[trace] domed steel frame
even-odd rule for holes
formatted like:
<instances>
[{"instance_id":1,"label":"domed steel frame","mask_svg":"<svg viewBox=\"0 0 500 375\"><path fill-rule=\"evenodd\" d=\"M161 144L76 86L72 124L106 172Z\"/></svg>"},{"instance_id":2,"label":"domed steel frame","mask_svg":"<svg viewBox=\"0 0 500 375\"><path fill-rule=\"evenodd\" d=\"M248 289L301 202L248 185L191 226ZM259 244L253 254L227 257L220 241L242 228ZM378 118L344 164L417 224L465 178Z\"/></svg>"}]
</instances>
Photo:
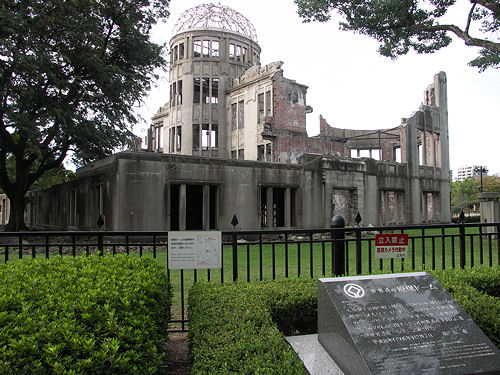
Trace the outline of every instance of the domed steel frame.
<instances>
[{"instance_id":1,"label":"domed steel frame","mask_svg":"<svg viewBox=\"0 0 500 375\"><path fill-rule=\"evenodd\" d=\"M189 9L182 13L173 28L173 34L175 35L181 32L197 28L212 28L228 30L241 34L257 42L257 34L255 28L249 20L241 14L230 7L212 4L203 4Z\"/></svg>"}]
</instances>

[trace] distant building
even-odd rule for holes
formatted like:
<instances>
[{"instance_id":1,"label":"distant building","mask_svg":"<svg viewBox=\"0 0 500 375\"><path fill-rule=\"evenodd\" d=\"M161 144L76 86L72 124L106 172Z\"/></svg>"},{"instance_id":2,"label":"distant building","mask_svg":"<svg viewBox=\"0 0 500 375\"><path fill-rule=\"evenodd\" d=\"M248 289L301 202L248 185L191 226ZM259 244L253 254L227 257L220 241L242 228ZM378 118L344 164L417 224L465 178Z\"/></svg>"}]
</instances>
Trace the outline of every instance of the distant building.
<instances>
[{"instance_id":1,"label":"distant building","mask_svg":"<svg viewBox=\"0 0 500 375\"><path fill-rule=\"evenodd\" d=\"M473 177L471 178L479 177L480 175L480 168L487 169L485 165L481 166L475 165L473 166L462 166L458 168L457 174L456 181L462 181L468 178Z\"/></svg>"}]
</instances>

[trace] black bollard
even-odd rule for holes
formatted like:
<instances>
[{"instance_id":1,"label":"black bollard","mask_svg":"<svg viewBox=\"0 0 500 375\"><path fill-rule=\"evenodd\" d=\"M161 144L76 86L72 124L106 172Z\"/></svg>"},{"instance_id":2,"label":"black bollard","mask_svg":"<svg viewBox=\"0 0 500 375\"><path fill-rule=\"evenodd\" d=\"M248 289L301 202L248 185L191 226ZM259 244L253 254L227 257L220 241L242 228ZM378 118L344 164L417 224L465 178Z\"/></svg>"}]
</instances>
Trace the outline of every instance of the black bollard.
<instances>
[{"instance_id":1,"label":"black bollard","mask_svg":"<svg viewBox=\"0 0 500 375\"><path fill-rule=\"evenodd\" d=\"M332 232L333 243L334 247L333 256L333 272L335 276L341 276L345 274L345 244L344 240L345 236L345 230L337 230ZM345 228L345 221L343 217L339 215L334 215L331 220L331 228Z\"/></svg>"}]
</instances>

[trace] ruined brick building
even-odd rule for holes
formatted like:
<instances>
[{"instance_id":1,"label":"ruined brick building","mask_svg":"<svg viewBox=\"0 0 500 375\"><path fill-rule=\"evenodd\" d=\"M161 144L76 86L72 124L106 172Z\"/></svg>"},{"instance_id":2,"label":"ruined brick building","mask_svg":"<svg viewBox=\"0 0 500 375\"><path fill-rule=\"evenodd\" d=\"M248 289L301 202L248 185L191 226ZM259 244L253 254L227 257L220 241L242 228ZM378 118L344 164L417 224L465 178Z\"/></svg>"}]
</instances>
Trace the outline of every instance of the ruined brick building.
<instances>
[{"instance_id":1,"label":"ruined brick building","mask_svg":"<svg viewBox=\"0 0 500 375\"><path fill-rule=\"evenodd\" d=\"M170 99L154 115L147 139L147 151L119 153L78 170L75 181L44 191L33 192L30 220L33 227L67 229L95 229L98 216L103 215L107 230L142 230L231 229L231 219L236 213L241 229L316 228L328 226L333 214L342 214L350 226L359 211L365 225L376 225L450 221L450 181L448 141L447 85L445 72L438 73L425 91L423 103L418 110L398 124L387 129L367 130L340 129L331 126L320 115L320 134L309 138L306 129L306 114L313 110L306 102L307 87L283 76L282 61L261 65L259 47L254 27L242 15L227 7L208 4L187 10L179 19L170 42Z\"/></svg>"}]
</instances>

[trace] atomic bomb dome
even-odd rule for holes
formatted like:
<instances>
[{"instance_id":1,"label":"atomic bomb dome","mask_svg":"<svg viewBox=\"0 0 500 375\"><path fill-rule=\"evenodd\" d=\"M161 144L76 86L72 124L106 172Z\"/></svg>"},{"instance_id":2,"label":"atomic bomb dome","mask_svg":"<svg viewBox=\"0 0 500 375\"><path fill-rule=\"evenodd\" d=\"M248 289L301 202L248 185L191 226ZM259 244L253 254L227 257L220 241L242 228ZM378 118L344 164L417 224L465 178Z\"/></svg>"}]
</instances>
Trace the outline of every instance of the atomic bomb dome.
<instances>
[{"instance_id":1,"label":"atomic bomb dome","mask_svg":"<svg viewBox=\"0 0 500 375\"><path fill-rule=\"evenodd\" d=\"M198 28L210 28L228 30L241 34L257 42L257 36L255 28L249 20L241 14L230 7L212 4L203 4L189 9L182 13L173 28L173 34L175 35L181 32Z\"/></svg>"}]
</instances>

